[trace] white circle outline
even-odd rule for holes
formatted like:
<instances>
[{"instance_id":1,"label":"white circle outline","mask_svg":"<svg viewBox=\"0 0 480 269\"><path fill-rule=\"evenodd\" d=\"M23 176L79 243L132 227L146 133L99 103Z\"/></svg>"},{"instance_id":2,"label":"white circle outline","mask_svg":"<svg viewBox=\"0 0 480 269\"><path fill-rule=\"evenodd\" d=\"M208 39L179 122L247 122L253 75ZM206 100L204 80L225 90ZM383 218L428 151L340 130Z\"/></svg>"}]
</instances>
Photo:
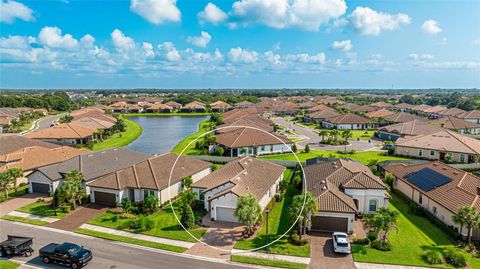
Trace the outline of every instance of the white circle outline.
<instances>
[{"instance_id":1,"label":"white circle outline","mask_svg":"<svg viewBox=\"0 0 480 269\"><path fill-rule=\"evenodd\" d=\"M193 238L204 245L220 251L227 252L227 250L210 245L202 241L191 233L183 225L175 212L171 198L172 198L171 191L170 193L171 180L177 161L182 157L184 152L190 145L206 135L215 132L215 131L230 128L245 128L252 129L266 133L270 135L285 145L288 149L294 156L299 165L302 171L303 183L303 189L306 190L306 181L305 172L303 167L296 153L284 142L279 138L273 134L261 129L255 127L239 125L230 125L232 126L227 126L213 129L205 132L197 137L186 145L178 155L170 171L168 182L168 189L169 199L170 206L175 217L178 222L183 229ZM304 198L301 210L294 223L290 227L287 231L278 238L271 242L262 246L253 249L247 250L241 250L235 249L235 253L252 252L268 247L281 239L287 235L293 228L298 221L304 209L306 201L306 191L303 191ZM233 249L229 251L233 253Z\"/></svg>"}]
</instances>

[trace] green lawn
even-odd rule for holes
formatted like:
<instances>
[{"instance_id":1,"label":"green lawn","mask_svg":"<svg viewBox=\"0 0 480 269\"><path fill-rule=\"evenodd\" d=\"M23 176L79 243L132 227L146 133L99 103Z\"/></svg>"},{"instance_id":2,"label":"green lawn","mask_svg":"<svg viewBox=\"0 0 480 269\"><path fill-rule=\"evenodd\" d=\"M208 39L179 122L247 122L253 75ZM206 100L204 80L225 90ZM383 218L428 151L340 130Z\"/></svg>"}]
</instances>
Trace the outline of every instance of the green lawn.
<instances>
[{"instance_id":1,"label":"green lawn","mask_svg":"<svg viewBox=\"0 0 480 269\"><path fill-rule=\"evenodd\" d=\"M288 205L292 202L293 196L300 193L300 192L292 183L287 190L282 200L274 205L269 214L269 240L271 242L278 238L290 228L291 224L288 220ZM275 254L279 254L297 256L306 257L310 257L310 246L309 244L302 246L297 246L289 242L289 234L280 239L280 240L269 246L269 252ZM235 249L249 250L264 246L266 242L266 225L263 225L261 229L257 234L256 237L250 240L241 240L236 243L234 247Z\"/></svg>"},{"instance_id":2,"label":"green lawn","mask_svg":"<svg viewBox=\"0 0 480 269\"><path fill-rule=\"evenodd\" d=\"M212 113L207 112L201 113L191 113L177 112L175 113L127 113L122 115L125 117L133 117L144 116L163 117L167 117L176 116L189 117L208 116Z\"/></svg>"},{"instance_id":3,"label":"green lawn","mask_svg":"<svg viewBox=\"0 0 480 269\"><path fill-rule=\"evenodd\" d=\"M380 263L417 266L447 268L452 268L447 265L432 265L424 261L421 256L427 250L433 248L443 248L453 246L453 240L449 235L439 228L430 223L426 218L412 214L409 209L407 203L393 193L390 205L391 209L396 210L400 212L397 222L398 232L394 230L388 237L394 249L389 252L384 252L366 247L360 246L353 246L352 250L355 261L360 262ZM471 268L480 268L480 259L476 258L471 260Z\"/></svg>"},{"instance_id":4,"label":"green lawn","mask_svg":"<svg viewBox=\"0 0 480 269\"><path fill-rule=\"evenodd\" d=\"M81 228L79 228L74 231L77 233L83 234L104 239L113 241L117 241L132 244L143 246L160 249L174 252L178 252L180 253L185 251L188 249L182 247L165 244L154 242L138 239L110 234Z\"/></svg>"},{"instance_id":5,"label":"green lawn","mask_svg":"<svg viewBox=\"0 0 480 269\"><path fill-rule=\"evenodd\" d=\"M405 160L406 158L399 157L393 156L382 156L383 152L375 151L367 151L357 152L354 154L340 154L335 151L321 150L312 150L308 153L297 153L298 158L303 162L308 159L318 157L326 157L345 158L349 158L358 161L362 163L367 164L369 160L376 159L380 162L387 160ZM292 154L281 154L277 155L272 155L261 157L261 158L281 160L296 161L296 157Z\"/></svg>"},{"instance_id":6,"label":"green lawn","mask_svg":"<svg viewBox=\"0 0 480 269\"><path fill-rule=\"evenodd\" d=\"M361 140L366 140L371 139L374 135L375 131L369 130L352 130L352 134L353 136L348 140L357 140L357 138Z\"/></svg>"},{"instance_id":7,"label":"green lawn","mask_svg":"<svg viewBox=\"0 0 480 269\"><path fill-rule=\"evenodd\" d=\"M25 186L19 186L18 189L17 195L15 195L15 191L13 189L9 191L8 192L8 198L11 199L16 197L21 196L28 193L28 185L23 185ZM4 192L2 191L4 190L0 191L0 203L4 201L5 201Z\"/></svg>"},{"instance_id":8,"label":"green lawn","mask_svg":"<svg viewBox=\"0 0 480 269\"><path fill-rule=\"evenodd\" d=\"M172 150L173 153L180 154L185 147L192 141L194 140L201 135L208 131L211 123L208 119L207 119L200 122L199 125L198 131L186 137L179 142ZM182 153L185 155L195 155L199 153L194 147L195 147L195 143L193 143Z\"/></svg>"},{"instance_id":9,"label":"green lawn","mask_svg":"<svg viewBox=\"0 0 480 269\"><path fill-rule=\"evenodd\" d=\"M140 125L128 119L124 119L125 125L126 130L123 132L119 132L114 134L102 142L96 143L93 145L92 150L96 151L99 150L116 147L121 147L129 144L138 138L142 133L142 129Z\"/></svg>"},{"instance_id":10,"label":"green lawn","mask_svg":"<svg viewBox=\"0 0 480 269\"><path fill-rule=\"evenodd\" d=\"M307 268L307 265L305 264L289 262L276 260L265 259L248 257L236 255L232 255L231 257L231 261L236 262L264 266L273 267L284 268L299 269L303 269Z\"/></svg>"},{"instance_id":11,"label":"green lawn","mask_svg":"<svg viewBox=\"0 0 480 269\"><path fill-rule=\"evenodd\" d=\"M49 224L49 222L41 221L41 220L25 218L16 216L8 215L6 215L0 218L9 221L20 222L33 225L42 226Z\"/></svg>"},{"instance_id":12,"label":"green lawn","mask_svg":"<svg viewBox=\"0 0 480 269\"><path fill-rule=\"evenodd\" d=\"M19 267L20 265L20 264L7 260L0 259L0 268L3 269L15 269Z\"/></svg>"},{"instance_id":13,"label":"green lawn","mask_svg":"<svg viewBox=\"0 0 480 269\"><path fill-rule=\"evenodd\" d=\"M57 214L55 217L54 211L49 202L43 202L37 201L37 202L27 205L17 209L15 210L20 212L32 214L44 217L63 218L68 214L63 212L62 213L61 209L57 208Z\"/></svg>"},{"instance_id":14,"label":"green lawn","mask_svg":"<svg viewBox=\"0 0 480 269\"><path fill-rule=\"evenodd\" d=\"M148 216L150 218L155 222L155 226L152 230L141 232L143 234L178 240L192 242L196 242L196 240L189 235L179 224L172 211L171 207L168 206L158 211L158 212ZM109 213L105 213L87 222L94 225L132 232L137 232L123 228L125 224L130 220L117 218L116 215ZM194 229L189 231L197 238L201 238L206 231L205 229ZM178 216L178 209L175 210Z\"/></svg>"}]
</instances>

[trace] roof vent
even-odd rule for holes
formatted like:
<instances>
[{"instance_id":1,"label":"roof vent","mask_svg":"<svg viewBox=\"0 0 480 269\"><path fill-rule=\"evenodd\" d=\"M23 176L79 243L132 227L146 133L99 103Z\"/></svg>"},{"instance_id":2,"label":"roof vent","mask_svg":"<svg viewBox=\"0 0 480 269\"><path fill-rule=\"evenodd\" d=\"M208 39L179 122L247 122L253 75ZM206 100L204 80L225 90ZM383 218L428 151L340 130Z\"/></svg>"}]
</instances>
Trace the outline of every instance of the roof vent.
<instances>
[{"instance_id":1,"label":"roof vent","mask_svg":"<svg viewBox=\"0 0 480 269\"><path fill-rule=\"evenodd\" d=\"M326 190L327 188L328 187L324 186L323 185L322 190Z\"/></svg>"},{"instance_id":2,"label":"roof vent","mask_svg":"<svg viewBox=\"0 0 480 269\"><path fill-rule=\"evenodd\" d=\"M453 174L458 175L460 174L456 171L453 171Z\"/></svg>"},{"instance_id":3,"label":"roof vent","mask_svg":"<svg viewBox=\"0 0 480 269\"><path fill-rule=\"evenodd\" d=\"M249 173L246 171L242 173L245 175L247 175Z\"/></svg>"},{"instance_id":4,"label":"roof vent","mask_svg":"<svg viewBox=\"0 0 480 269\"><path fill-rule=\"evenodd\" d=\"M324 180L322 180L321 183L324 184L327 182Z\"/></svg>"},{"instance_id":5,"label":"roof vent","mask_svg":"<svg viewBox=\"0 0 480 269\"><path fill-rule=\"evenodd\" d=\"M449 169L445 167L442 167L442 169L446 171L447 170Z\"/></svg>"},{"instance_id":6,"label":"roof vent","mask_svg":"<svg viewBox=\"0 0 480 269\"><path fill-rule=\"evenodd\" d=\"M438 166L438 163L433 163L434 166Z\"/></svg>"},{"instance_id":7,"label":"roof vent","mask_svg":"<svg viewBox=\"0 0 480 269\"><path fill-rule=\"evenodd\" d=\"M118 159L118 157L115 157L115 161L119 160Z\"/></svg>"},{"instance_id":8,"label":"roof vent","mask_svg":"<svg viewBox=\"0 0 480 269\"><path fill-rule=\"evenodd\" d=\"M93 154L88 154L87 157L93 157Z\"/></svg>"}]
</instances>

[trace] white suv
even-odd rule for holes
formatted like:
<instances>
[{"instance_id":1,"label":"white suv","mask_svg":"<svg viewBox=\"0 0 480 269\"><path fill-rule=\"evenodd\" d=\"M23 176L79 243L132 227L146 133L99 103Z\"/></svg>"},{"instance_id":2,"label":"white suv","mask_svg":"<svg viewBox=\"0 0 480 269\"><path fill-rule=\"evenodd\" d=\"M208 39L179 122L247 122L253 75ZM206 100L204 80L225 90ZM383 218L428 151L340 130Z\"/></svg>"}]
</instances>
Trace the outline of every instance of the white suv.
<instances>
[{"instance_id":1,"label":"white suv","mask_svg":"<svg viewBox=\"0 0 480 269\"><path fill-rule=\"evenodd\" d=\"M349 254L351 250L350 245L348 240L348 236L346 233L338 232L334 232L332 236L333 242L334 252L336 253L340 253Z\"/></svg>"}]
</instances>

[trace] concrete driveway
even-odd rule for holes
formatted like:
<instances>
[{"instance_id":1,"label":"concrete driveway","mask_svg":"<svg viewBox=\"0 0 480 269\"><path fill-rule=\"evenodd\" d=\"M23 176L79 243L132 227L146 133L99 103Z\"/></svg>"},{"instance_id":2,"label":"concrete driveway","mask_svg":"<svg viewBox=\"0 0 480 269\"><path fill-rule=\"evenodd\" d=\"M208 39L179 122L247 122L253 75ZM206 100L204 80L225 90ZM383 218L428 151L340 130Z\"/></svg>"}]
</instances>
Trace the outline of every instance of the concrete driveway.
<instances>
[{"instance_id":1,"label":"concrete driveway","mask_svg":"<svg viewBox=\"0 0 480 269\"><path fill-rule=\"evenodd\" d=\"M35 202L36 202L37 199L42 198L48 198L45 194L33 193L31 194L26 194L22 196L11 199L0 203L0 217L1 217L19 208Z\"/></svg>"},{"instance_id":2,"label":"concrete driveway","mask_svg":"<svg viewBox=\"0 0 480 269\"><path fill-rule=\"evenodd\" d=\"M69 231L73 231L89 220L97 216L106 212L109 207L101 205L95 204L87 204L87 205L79 207L64 218L52 223L51 223L46 226L53 228Z\"/></svg>"},{"instance_id":3,"label":"concrete driveway","mask_svg":"<svg viewBox=\"0 0 480 269\"><path fill-rule=\"evenodd\" d=\"M338 269L354 269L356 268L351 254L346 255L342 254L337 254L333 252L333 247L331 235L330 233L315 233L310 235L311 237L311 261L309 267L311 269L329 269L333 268Z\"/></svg>"}]
</instances>

